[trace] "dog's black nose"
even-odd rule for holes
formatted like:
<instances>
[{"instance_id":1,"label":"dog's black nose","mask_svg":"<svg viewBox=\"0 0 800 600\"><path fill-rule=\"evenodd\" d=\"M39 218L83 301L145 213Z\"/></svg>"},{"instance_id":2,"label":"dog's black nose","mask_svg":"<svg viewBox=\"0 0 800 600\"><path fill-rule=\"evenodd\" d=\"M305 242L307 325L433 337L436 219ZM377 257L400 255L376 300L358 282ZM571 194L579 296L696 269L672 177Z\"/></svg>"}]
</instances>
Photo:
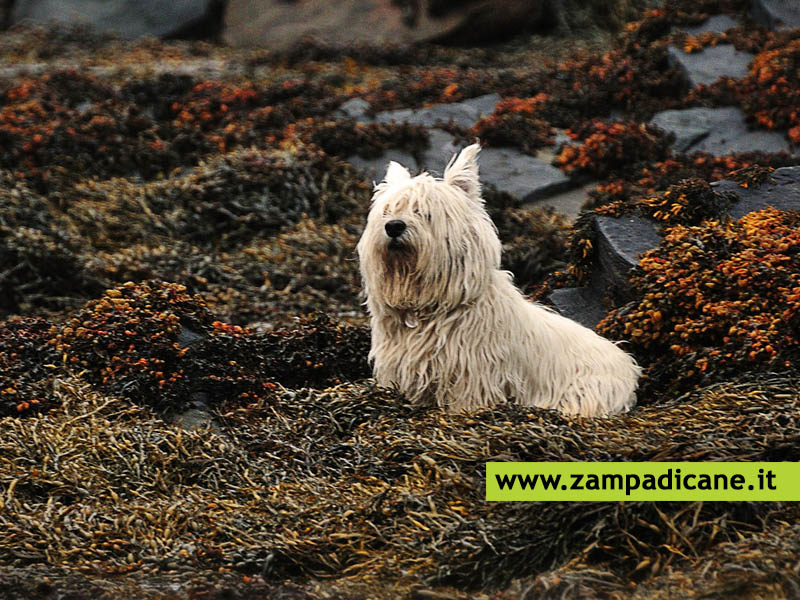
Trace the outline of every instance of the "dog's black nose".
<instances>
[{"instance_id":1,"label":"dog's black nose","mask_svg":"<svg viewBox=\"0 0 800 600\"><path fill-rule=\"evenodd\" d=\"M400 220L391 220L385 224L385 230L388 236L392 238L396 238L400 236L406 230L406 225L404 221Z\"/></svg>"}]
</instances>

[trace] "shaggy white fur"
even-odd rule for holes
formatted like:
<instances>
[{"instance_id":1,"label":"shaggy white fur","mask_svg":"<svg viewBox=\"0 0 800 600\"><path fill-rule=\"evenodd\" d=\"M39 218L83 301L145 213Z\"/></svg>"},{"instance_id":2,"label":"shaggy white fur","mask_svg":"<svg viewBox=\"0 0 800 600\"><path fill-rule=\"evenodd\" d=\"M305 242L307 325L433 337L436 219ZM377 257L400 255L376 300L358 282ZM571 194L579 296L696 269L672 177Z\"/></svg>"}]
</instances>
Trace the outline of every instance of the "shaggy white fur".
<instances>
[{"instance_id":1,"label":"shaggy white fur","mask_svg":"<svg viewBox=\"0 0 800 600\"><path fill-rule=\"evenodd\" d=\"M524 298L512 282L510 273L500 270L501 244L481 197L477 161L480 146L475 143L453 158L440 180L425 173L412 178L403 166L390 162L384 182L377 184L366 226L357 248L367 305L371 318L372 343L370 354L378 384L396 387L413 401L433 402L453 412L494 404L514 397L520 404L557 409L571 415L602 416L626 411L633 406L640 370L633 359L614 344L582 326Z\"/></svg>"}]
</instances>

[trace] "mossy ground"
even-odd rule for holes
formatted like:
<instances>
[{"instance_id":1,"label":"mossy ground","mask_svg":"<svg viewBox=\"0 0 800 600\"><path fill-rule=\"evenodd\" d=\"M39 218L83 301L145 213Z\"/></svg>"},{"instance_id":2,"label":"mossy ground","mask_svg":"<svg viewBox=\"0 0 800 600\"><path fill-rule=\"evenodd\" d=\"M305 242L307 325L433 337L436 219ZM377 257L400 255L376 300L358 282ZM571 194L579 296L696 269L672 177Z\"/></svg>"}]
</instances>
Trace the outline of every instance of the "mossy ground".
<instances>
[{"instance_id":1,"label":"mossy ground","mask_svg":"<svg viewBox=\"0 0 800 600\"><path fill-rule=\"evenodd\" d=\"M797 35L747 27L729 33L730 40L759 54L747 80L689 92L665 57L671 23L699 21L705 11L742 15L749 1L670 2L614 35L595 31L590 39L528 38L493 48L331 48L307 44L280 55L233 51L203 43L122 42L74 30L21 30L4 33L0 46L5 65L0 81L0 397L0 595L11 598L345 598L688 597L719 594L748 597L792 597L798 586L795 506L775 503L487 504L483 499L483 464L488 460L798 460L796 216L765 211L736 226L719 220L728 199L714 194L706 183L732 173L753 185L793 158L779 155L687 156L672 153L662 132L639 125L657 110L706 103L739 103L758 126L783 128L793 140L798 123L788 104L800 85L785 75L794 69ZM647 366L649 387L633 414L605 420L568 419L551 412L508 405L459 416L409 405L398 394L372 386L366 356L369 344L354 252L368 206L371 184L341 159L353 151L371 156L390 146L417 153L428 143L424 130L405 126L359 126L333 112L346 99L363 96L377 110L459 100L493 91L506 101L470 134L531 153L548 142L553 127L569 128L578 145L559 154L558 165L601 178L592 202L606 212L640 211L671 226L664 245L646 258L634 283L637 305L613 312L603 325ZM550 212L519 208L515 199L487 190L488 205L504 245L504 264L529 291L589 275L593 242L582 217L570 242L569 221ZM721 272L741 279L735 298L714 282ZM176 422L192 411L204 415L192 429ZM703 293L708 311L694 302Z\"/></svg>"}]
</instances>

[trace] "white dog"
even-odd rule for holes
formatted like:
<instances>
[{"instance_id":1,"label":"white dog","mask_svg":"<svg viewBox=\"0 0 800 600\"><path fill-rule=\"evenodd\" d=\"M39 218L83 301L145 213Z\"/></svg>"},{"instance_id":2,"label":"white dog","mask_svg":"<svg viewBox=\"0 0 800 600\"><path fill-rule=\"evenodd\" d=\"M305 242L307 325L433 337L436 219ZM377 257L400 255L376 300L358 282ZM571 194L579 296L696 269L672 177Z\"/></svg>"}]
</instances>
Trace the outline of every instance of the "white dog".
<instances>
[{"instance_id":1,"label":"white dog","mask_svg":"<svg viewBox=\"0 0 800 600\"><path fill-rule=\"evenodd\" d=\"M476 156L481 148L476 143L452 158L441 180L425 173L412 178L404 166L390 162L384 181L376 186L365 230L357 246L372 334L370 357L378 384L397 387L412 401L433 402L451 412L493 405L512 397L522 405L556 409L569 414L600 417L626 411L634 405L640 369L632 358L614 344L582 326L524 298L512 282L510 273L500 270L501 244L481 197Z\"/></svg>"}]
</instances>

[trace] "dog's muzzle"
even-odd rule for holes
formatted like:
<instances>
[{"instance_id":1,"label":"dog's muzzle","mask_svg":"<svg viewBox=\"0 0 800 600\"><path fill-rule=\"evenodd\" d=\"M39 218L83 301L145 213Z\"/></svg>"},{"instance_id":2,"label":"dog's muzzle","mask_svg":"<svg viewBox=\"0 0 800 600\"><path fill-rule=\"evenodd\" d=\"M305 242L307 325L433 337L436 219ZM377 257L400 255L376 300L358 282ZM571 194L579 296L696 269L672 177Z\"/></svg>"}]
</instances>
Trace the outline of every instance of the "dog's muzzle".
<instances>
[{"instance_id":1,"label":"dog's muzzle","mask_svg":"<svg viewBox=\"0 0 800 600\"><path fill-rule=\"evenodd\" d=\"M407 227L405 222L401 220L390 220L385 225L385 229L386 233L390 238L395 239L401 236Z\"/></svg>"},{"instance_id":2,"label":"dog's muzzle","mask_svg":"<svg viewBox=\"0 0 800 600\"><path fill-rule=\"evenodd\" d=\"M400 250L405 248L405 244L401 241L401 237L407 229L407 226L405 222L401 220L391 220L386 223L384 227L386 233L389 238L388 247L393 250Z\"/></svg>"}]
</instances>

